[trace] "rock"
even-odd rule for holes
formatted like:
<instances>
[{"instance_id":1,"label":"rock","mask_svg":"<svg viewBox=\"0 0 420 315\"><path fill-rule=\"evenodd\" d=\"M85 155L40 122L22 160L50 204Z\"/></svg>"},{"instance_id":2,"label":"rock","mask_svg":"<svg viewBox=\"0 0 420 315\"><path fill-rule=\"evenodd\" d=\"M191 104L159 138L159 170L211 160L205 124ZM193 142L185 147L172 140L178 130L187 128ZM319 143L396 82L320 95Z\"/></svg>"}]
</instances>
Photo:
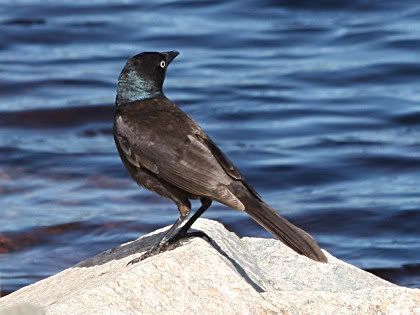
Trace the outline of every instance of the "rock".
<instances>
[{"instance_id":1,"label":"rock","mask_svg":"<svg viewBox=\"0 0 420 315\"><path fill-rule=\"evenodd\" d=\"M181 246L130 266L125 265L155 242L164 229L159 230L134 241L104 252L46 279L21 289L0 299L0 309L4 310L22 302L42 307L49 314L195 314L403 314L420 314L420 290L399 287L335 258L327 253L329 264L318 263L297 254L280 242L273 239L241 238L226 230L222 224L210 220L200 219L194 224L194 228L205 232L213 239L211 244L200 238L186 240Z\"/></svg>"},{"instance_id":2,"label":"rock","mask_svg":"<svg viewBox=\"0 0 420 315\"><path fill-rule=\"evenodd\" d=\"M0 309L0 315L45 315L46 313L44 309L36 305L31 304L27 303L20 303L12 305L12 306Z\"/></svg>"}]
</instances>

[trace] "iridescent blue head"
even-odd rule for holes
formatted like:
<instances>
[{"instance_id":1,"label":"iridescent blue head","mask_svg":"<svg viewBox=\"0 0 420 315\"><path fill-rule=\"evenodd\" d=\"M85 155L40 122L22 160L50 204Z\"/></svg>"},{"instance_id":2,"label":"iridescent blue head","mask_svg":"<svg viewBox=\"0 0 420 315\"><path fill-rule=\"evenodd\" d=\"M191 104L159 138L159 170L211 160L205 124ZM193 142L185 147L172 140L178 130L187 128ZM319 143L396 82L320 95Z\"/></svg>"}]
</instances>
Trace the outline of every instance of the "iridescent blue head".
<instances>
[{"instance_id":1,"label":"iridescent blue head","mask_svg":"<svg viewBox=\"0 0 420 315\"><path fill-rule=\"evenodd\" d=\"M119 106L125 103L152 98L162 94L162 88L168 64L180 53L176 51L170 51L168 52L144 52L129 58L118 79L116 105Z\"/></svg>"}]
</instances>

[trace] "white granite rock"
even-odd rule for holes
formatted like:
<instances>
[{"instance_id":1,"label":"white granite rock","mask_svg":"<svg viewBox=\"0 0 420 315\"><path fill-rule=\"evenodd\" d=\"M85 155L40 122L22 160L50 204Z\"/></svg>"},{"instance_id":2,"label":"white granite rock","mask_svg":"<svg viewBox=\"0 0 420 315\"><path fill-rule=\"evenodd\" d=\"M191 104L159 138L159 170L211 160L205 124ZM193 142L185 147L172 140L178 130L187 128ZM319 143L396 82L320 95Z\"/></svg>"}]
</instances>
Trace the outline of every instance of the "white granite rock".
<instances>
[{"instance_id":1,"label":"white granite rock","mask_svg":"<svg viewBox=\"0 0 420 315\"><path fill-rule=\"evenodd\" d=\"M192 227L205 232L213 239L211 244L200 238L191 239L175 249L147 259L134 265L126 266L129 261L136 257L156 241L163 229L143 237L136 241L114 248L63 271L58 274L21 289L0 299L0 314L31 314L27 313L11 313L16 304L27 303L42 307L47 314L245 314L420 314L420 290L399 287L335 258L327 253L329 264L318 263L297 254L280 242L272 239L240 238L215 221L200 219Z\"/></svg>"}]
</instances>

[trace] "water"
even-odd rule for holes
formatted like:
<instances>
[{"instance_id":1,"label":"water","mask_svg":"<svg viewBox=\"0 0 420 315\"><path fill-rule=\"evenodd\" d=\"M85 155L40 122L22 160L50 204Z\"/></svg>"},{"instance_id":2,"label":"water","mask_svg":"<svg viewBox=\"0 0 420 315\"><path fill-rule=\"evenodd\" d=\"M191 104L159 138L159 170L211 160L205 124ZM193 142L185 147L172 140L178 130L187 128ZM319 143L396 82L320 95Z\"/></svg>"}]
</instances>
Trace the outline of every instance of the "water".
<instances>
[{"instance_id":1,"label":"water","mask_svg":"<svg viewBox=\"0 0 420 315\"><path fill-rule=\"evenodd\" d=\"M133 1L65 1L55 2L31 0L9 1L0 4L0 221L0 283L2 295L53 274L101 251L176 221L177 211L173 204L136 186L128 176L116 152L111 133L113 107L117 77L127 58L141 51L178 49L182 54L169 66L165 93L200 123L269 203L317 238L322 246L336 256L398 284L420 288L420 84L420 66L418 52L420 48L420 4L416 1L393 2L373 1L323 1L316 5L313 1L155 1L152 5ZM267 237L271 236L245 216L216 204L204 216L219 220L240 235Z\"/></svg>"}]
</instances>

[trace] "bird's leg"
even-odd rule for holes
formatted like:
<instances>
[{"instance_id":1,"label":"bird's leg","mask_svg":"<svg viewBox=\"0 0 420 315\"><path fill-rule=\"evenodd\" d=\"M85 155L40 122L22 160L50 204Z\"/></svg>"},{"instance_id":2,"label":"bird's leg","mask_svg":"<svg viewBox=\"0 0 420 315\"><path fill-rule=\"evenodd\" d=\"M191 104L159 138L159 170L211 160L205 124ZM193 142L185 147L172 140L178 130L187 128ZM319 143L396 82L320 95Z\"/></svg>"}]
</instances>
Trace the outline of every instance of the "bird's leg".
<instances>
[{"instance_id":1,"label":"bird's leg","mask_svg":"<svg viewBox=\"0 0 420 315\"><path fill-rule=\"evenodd\" d=\"M210 240L209 236L203 232L199 231L200 232L195 232L187 233L190 228L197 219L211 206L212 200L207 198L201 198L201 201L202 205L187 222L179 230L168 242L173 243L185 237L194 236L203 237L203 236Z\"/></svg>"},{"instance_id":2,"label":"bird's leg","mask_svg":"<svg viewBox=\"0 0 420 315\"><path fill-rule=\"evenodd\" d=\"M160 241L147 251L141 256L134 259L130 261L127 265L134 264L147 258L155 255L160 253L165 250L168 244L169 246L169 241L175 233L177 229L187 218L191 208L183 205L178 207L180 211L180 216L177 220L169 229L163 236Z\"/></svg>"}]
</instances>

